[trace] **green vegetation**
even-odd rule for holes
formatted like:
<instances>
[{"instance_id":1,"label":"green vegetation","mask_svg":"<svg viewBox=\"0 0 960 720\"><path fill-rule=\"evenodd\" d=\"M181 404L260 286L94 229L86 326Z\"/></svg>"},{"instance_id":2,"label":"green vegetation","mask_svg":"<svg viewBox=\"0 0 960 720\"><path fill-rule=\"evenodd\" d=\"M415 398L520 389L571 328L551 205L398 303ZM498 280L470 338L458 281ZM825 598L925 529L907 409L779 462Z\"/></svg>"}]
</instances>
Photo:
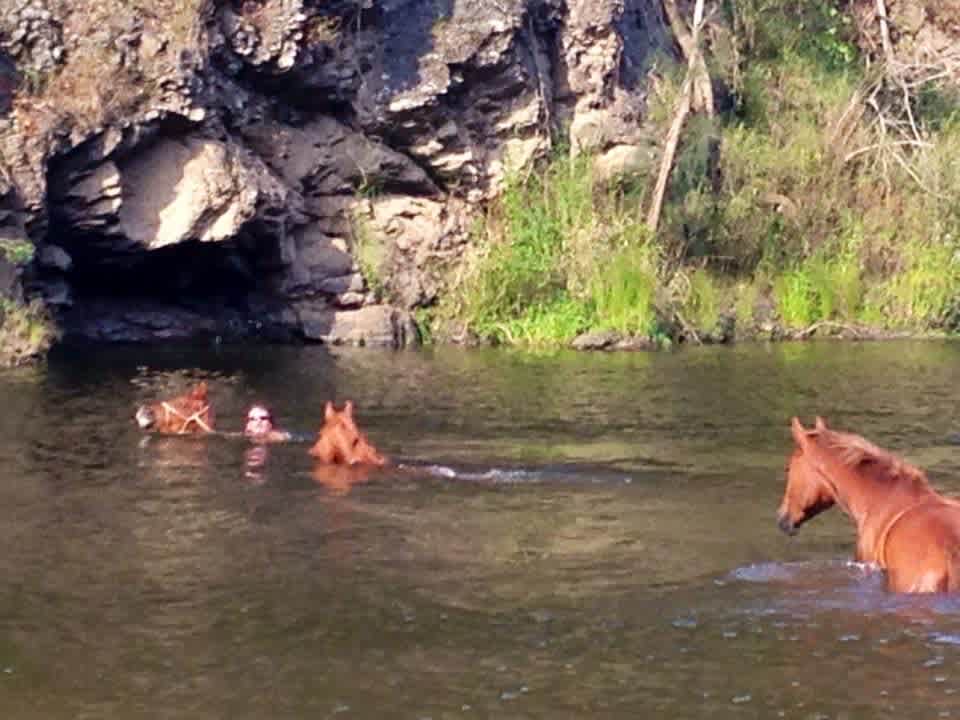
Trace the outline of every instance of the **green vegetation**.
<instances>
[{"instance_id":1,"label":"green vegetation","mask_svg":"<svg viewBox=\"0 0 960 720\"><path fill-rule=\"evenodd\" d=\"M378 298L382 298L385 293L385 285L382 268L385 257L385 248L382 238L371 228L368 220L357 212L352 219L352 230L354 246L353 253L362 274L370 289Z\"/></svg>"},{"instance_id":2,"label":"green vegetation","mask_svg":"<svg viewBox=\"0 0 960 720\"><path fill-rule=\"evenodd\" d=\"M589 156L574 157L561 149L541 174L511 176L501 197L474 232L477 251L436 316L439 323L457 318L475 337L496 342L546 346L567 343L587 328L614 329L627 333L652 334L656 331L655 295L660 267L657 252L640 220L635 194L623 187L599 188L594 181Z\"/></svg>"},{"instance_id":3,"label":"green vegetation","mask_svg":"<svg viewBox=\"0 0 960 720\"><path fill-rule=\"evenodd\" d=\"M14 366L43 355L50 347L57 336L56 328L45 307L38 300L25 305L0 297L0 366Z\"/></svg>"},{"instance_id":4,"label":"green vegetation","mask_svg":"<svg viewBox=\"0 0 960 720\"><path fill-rule=\"evenodd\" d=\"M609 258L604 267L598 269L593 279L589 295L594 312L594 323L597 328L615 330L625 334L653 335L657 328L657 318L655 303L658 284L658 266L653 244L647 243L638 247L622 250Z\"/></svg>"},{"instance_id":5,"label":"green vegetation","mask_svg":"<svg viewBox=\"0 0 960 720\"><path fill-rule=\"evenodd\" d=\"M35 249L33 244L25 241L12 240L0 238L0 253L6 260L14 265L21 266L30 262L34 256Z\"/></svg>"},{"instance_id":6,"label":"green vegetation","mask_svg":"<svg viewBox=\"0 0 960 720\"><path fill-rule=\"evenodd\" d=\"M439 326L452 320L481 340L538 345L563 345L584 330L611 329L627 335L710 338L724 317L735 318L738 333L765 328L804 335L820 325L918 332L960 329L960 116L956 87L920 83L906 101L899 85L861 57L850 7L831 1L744 0L729 6L723 33L712 36L710 70L728 88L731 98L716 117L690 117L674 164L658 233L650 238L643 221L653 177L626 179L604 185L593 178L591 158L560 151L530 175L514 174L476 232L476 252L431 320ZM654 136L663 137L682 81L683 67L665 67L648 115Z\"/></svg>"}]
</instances>

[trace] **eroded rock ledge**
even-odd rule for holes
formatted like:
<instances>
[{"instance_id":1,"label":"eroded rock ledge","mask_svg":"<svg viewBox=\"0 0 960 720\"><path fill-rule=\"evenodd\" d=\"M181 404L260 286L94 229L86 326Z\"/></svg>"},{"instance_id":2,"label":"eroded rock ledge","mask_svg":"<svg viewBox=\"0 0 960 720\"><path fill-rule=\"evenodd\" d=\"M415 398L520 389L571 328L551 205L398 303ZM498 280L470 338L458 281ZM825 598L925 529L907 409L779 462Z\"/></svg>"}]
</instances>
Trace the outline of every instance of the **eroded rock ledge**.
<instances>
[{"instance_id":1,"label":"eroded rock ledge","mask_svg":"<svg viewBox=\"0 0 960 720\"><path fill-rule=\"evenodd\" d=\"M596 152L611 165L643 165L655 145L641 123L654 53L673 50L657 4L634 0L361 0L318 2L294 0L158 2L157 13L126 9L128 3L15 0L0 12L0 246L31 246L32 260L13 262L0 251L0 294L42 296L56 311L66 335L102 341L142 341L210 335L393 345L405 345L418 337L411 312L438 300L448 270L459 261L469 241L473 217L497 191L508 168L524 166L547 151L555 130L568 127L573 147Z\"/></svg>"}]
</instances>

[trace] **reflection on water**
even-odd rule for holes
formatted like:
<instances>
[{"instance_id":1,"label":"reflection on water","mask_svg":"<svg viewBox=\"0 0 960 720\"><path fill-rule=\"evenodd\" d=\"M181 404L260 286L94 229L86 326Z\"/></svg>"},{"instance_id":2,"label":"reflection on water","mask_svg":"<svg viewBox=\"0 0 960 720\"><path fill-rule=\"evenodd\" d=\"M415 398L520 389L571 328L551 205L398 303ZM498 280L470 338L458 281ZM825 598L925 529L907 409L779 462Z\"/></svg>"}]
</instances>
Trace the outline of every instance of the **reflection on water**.
<instances>
[{"instance_id":1,"label":"reflection on water","mask_svg":"<svg viewBox=\"0 0 960 720\"><path fill-rule=\"evenodd\" d=\"M950 343L824 344L700 349L669 354L527 356L508 352L443 350L393 353L308 349L119 349L65 352L46 367L0 375L0 573L0 707L16 718L285 718L654 717L919 718L960 716L960 600L890 596L872 570L850 562L854 532L839 512L827 513L789 540L775 529L792 414L824 414L836 427L856 430L927 468L940 489L960 492L953 399L960 348ZM302 434L303 442L255 447L238 437L166 438L141 436L130 415L138 403L176 392L197 378L208 379L221 430L239 431L248 405L268 401L281 424ZM375 470L315 467L306 452L327 400L355 400L359 425L399 465Z\"/></svg>"}]
</instances>

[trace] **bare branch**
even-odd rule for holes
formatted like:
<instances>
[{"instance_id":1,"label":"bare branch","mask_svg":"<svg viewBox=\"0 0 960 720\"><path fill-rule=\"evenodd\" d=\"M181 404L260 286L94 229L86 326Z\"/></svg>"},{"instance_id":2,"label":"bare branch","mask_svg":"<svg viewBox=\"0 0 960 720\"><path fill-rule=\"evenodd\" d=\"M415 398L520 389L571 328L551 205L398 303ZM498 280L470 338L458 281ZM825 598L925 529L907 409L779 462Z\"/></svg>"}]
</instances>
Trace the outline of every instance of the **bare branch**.
<instances>
[{"instance_id":1,"label":"bare branch","mask_svg":"<svg viewBox=\"0 0 960 720\"><path fill-rule=\"evenodd\" d=\"M912 100L909 91L905 85L902 85L903 93L903 104L914 136L917 140L921 140L921 136L917 127L912 108Z\"/></svg>"},{"instance_id":2,"label":"bare branch","mask_svg":"<svg viewBox=\"0 0 960 720\"><path fill-rule=\"evenodd\" d=\"M704 0L696 0L693 17L693 31L689 30L677 8L676 0L663 0L663 6L678 42L687 59L687 71L673 119L667 137L651 204L647 217L647 225L653 234L657 231L666 190L683 127L689 114L693 111L702 110L712 117L715 111L712 86L705 60L699 46L699 33L703 22Z\"/></svg>"},{"instance_id":3,"label":"bare branch","mask_svg":"<svg viewBox=\"0 0 960 720\"><path fill-rule=\"evenodd\" d=\"M889 28L885 0L876 0L877 15L879 19L881 31L881 37L884 55L888 63L892 62L893 58L893 50L890 38Z\"/></svg>"},{"instance_id":4,"label":"bare branch","mask_svg":"<svg viewBox=\"0 0 960 720\"><path fill-rule=\"evenodd\" d=\"M680 97L676 111L668 133L651 204L647 218L647 225L652 233L656 233L658 226L666 189L683 126L691 110L692 83L689 71L681 90Z\"/></svg>"},{"instance_id":5,"label":"bare branch","mask_svg":"<svg viewBox=\"0 0 960 720\"><path fill-rule=\"evenodd\" d=\"M893 150L888 150L890 155L904 170L916 183L923 191L938 199L946 199L946 197L929 188L925 184L916 172L904 158L897 152Z\"/></svg>"},{"instance_id":6,"label":"bare branch","mask_svg":"<svg viewBox=\"0 0 960 720\"><path fill-rule=\"evenodd\" d=\"M845 164L863 154L879 149L883 149L892 146L910 146L933 147L931 143L922 141L910 140L903 140L901 141L891 141L874 143L860 148L847 154L843 159L843 163Z\"/></svg>"},{"instance_id":7,"label":"bare branch","mask_svg":"<svg viewBox=\"0 0 960 720\"><path fill-rule=\"evenodd\" d=\"M692 107L693 111L704 111L710 116L715 115L715 105L712 86L704 57L699 48L699 34L702 23L696 19L703 17L703 0L697 0L694 10L695 23L692 32L681 16L675 0L663 0L663 5L672 31L688 64L688 73L692 78L693 90Z\"/></svg>"},{"instance_id":8,"label":"bare branch","mask_svg":"<svg viewBox=\"0 0 960 720\"><path fill-rule=\"evenodd\" d=\"M822 328L832 328L849 332L855 337L864 337L868 336L868 332L858 326L829 320L822 320L814 323L806 328L796 332L795 336L799 339L803 339L809 337Z\"/></svg>"},{"instance_id":9,"label":"bare branch","mask_svg":"<svg viewBox=\"0 0 960 720\"><path fill-rule=\"evenodd\" d=\"M684 317L678 309L673 312L676 318L684 329L691 337L698 346L704 344L695 329Z\"/></svg>"}]
</instances>

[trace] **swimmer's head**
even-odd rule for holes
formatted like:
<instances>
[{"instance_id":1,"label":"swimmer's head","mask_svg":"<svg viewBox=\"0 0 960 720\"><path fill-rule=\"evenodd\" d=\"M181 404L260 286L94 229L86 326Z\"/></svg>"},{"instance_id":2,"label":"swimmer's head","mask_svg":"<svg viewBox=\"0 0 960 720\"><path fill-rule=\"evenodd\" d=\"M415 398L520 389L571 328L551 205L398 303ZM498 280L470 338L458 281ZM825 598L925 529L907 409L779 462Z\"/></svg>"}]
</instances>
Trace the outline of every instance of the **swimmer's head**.
<instances>
[{"instance_id":1,"label":"swimmer's head","mask_svg":"<svg viewBox=\"0 0 960 720\"><path fill-rule=\"evenodd\" d=\"M271 413L263 405L254 405L248 410L244 434L248 436L256 436L265 435L273 430L273 426Z\"/></svg>"}]
</instances>

